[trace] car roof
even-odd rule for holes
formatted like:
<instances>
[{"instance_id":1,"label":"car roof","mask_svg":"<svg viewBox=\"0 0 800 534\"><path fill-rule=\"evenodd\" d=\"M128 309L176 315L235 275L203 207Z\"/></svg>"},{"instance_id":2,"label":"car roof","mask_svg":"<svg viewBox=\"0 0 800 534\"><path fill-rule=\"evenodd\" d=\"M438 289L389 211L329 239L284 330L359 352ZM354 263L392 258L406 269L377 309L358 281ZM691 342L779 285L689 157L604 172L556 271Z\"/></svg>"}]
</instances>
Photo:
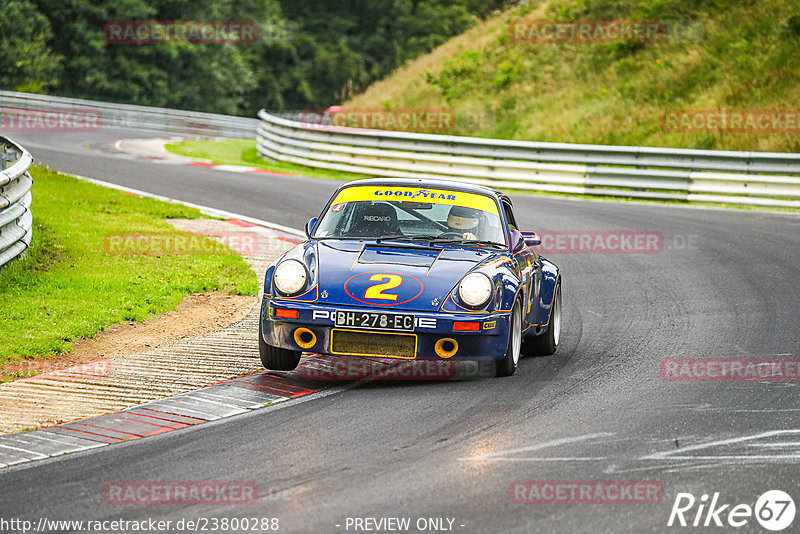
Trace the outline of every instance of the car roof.
<instances>
[{"instance_id":1,"label":"car roof","mask_svg":"<svg viewBox=\"0 0 800 534\"><path fill-rule=\"evenodd\" d=\"M441 188L474 193L488 195L498 198L505 195L502 192L485 186L455 181L441 180L408 179L400 178L369 178L367 179L355 180L342 185L340 189L355 185L378 185L412 187L437 188Z\"/></svg>"}]
</instances>

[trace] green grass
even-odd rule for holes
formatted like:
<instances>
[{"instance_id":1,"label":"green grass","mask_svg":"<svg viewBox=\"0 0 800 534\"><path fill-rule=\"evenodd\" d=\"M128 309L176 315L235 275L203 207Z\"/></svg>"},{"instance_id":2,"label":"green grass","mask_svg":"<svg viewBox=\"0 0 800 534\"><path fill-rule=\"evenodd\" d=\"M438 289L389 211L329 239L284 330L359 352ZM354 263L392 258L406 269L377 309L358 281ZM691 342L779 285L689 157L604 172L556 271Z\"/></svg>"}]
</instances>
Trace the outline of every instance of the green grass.
<instances>
[{"instance_id":1,"label":"green grass","mask_svg":"<svg viewBox=\"0 0 800 534\"><path fill-rule=\"evenodd\" d=\"M33 194L34 236L26 257L13 262L0 272L0 365L25 359L51 356L70 352L74 340L91 337L108 326L121 322L141 321L177 308L183 298L192 293L220 290L236 294L257 295L259 281L244 260L227 249L223 254L124 255L107 252L107 234L134 232L154 232L199 239L196 235L176 231L166 220L170 218L197 218L203 216L196 210L147 198L139 198L95 185L39 167L32 167L31 172L34 179Z\"/></svg>"},{"instance_id":2,"label":"green grass","mask_svg":"<svg viewBox=\"0 0 800 534\"><path fill-rule=\"evenodd\" d=\"M278 172L321 178L343 180L353 180L371 177L370 176L333 170L314 168L283 162L270 162L260 157L257 151L255 139L239 139L235 140L191 140L164 145L168 151L185 156L209 160L216 164L226 164L250 166Z\"/></svg>"},{"instance_id":3,"label":"green grass","mask_svg":"<svg viewBox=\"0 0 800 534\"><path fill-rule=\"evenodd\" d=\"M455 134L520 140L756 151L800 152L800 137L795 133L668 132L661 127L662 115L669 110L714 109L753 110L797 110L800 97L800 3L796 0L765 0L756 4L746 0L617 0L552 0L548 2L533 1L500 14L401 69L343 105L347 108L365 109L444 108L453 110L457 116ZM523 18L554 21L624 19L669 21L681 33L654 43L537 44L512 41L509 24Z\"/></svg>"}]
</instances>

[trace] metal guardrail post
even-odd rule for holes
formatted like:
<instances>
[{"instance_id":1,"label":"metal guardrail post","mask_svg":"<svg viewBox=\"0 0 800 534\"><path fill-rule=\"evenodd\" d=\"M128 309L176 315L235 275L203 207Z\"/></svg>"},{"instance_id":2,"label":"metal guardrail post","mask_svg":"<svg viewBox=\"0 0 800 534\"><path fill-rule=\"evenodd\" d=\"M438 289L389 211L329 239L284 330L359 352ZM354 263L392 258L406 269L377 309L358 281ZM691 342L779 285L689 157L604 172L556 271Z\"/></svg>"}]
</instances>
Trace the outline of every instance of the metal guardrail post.
<instances>
[{"instance_id":1,"label":"metal guardrail post","mask_svg":"<svg viewBox=\"0 0 800 534\"><path fill-rule=\"evenodd\" d=\"M0 154L0 171L4 171L7 168L8 162L17 160L19 156L15 153L11 152L7 152L7 148L4 144L2 151Z\"/></svg>"}]
</instances>

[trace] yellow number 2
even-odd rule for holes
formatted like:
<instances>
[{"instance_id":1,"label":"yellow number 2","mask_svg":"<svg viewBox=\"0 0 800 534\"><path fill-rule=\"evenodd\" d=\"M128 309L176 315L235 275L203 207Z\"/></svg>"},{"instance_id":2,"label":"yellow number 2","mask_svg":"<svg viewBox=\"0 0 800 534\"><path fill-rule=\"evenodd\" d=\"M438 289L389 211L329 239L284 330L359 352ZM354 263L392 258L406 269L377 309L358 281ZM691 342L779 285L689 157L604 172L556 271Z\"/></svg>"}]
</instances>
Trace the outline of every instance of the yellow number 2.
<instances>
[{"instance_id":1,"label":"yellow number 2","mask_svg":"<svg viewBox=\"0 0 800 534\"><path fill-rule=\"evenodd\" d=\"M374 299L396 301L398 300L398 295L384 293L384 291L399 287L403 282L403 277L399 275L387 274L374 274L368 279L371 281L385 281L383 282L372 286L366 289L364 296L365 299Z\"/></svg>"}]
</instances>

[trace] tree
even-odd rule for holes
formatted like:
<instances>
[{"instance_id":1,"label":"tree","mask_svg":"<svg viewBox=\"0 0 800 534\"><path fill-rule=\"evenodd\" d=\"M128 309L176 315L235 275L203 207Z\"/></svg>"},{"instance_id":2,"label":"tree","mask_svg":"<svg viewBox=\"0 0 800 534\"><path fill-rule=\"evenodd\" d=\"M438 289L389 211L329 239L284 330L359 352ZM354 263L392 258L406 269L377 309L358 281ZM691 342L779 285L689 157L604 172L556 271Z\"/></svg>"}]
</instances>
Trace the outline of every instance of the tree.
<instances>
[{"instance_id":1,"label":"tree","mask_svg":"<svg viewBox=\"0 0 800 534\"><path fill-rule=\"evenodd\" d=\"M0 79L5 87L18 91L38 93L56 84L58 67L61 57L53 52L47 42L52 36L49 20L37 10L35 5L23 0L6 0L0 18L0 33L3 37L0 41Z\"/></svg>"}]
</instances>

